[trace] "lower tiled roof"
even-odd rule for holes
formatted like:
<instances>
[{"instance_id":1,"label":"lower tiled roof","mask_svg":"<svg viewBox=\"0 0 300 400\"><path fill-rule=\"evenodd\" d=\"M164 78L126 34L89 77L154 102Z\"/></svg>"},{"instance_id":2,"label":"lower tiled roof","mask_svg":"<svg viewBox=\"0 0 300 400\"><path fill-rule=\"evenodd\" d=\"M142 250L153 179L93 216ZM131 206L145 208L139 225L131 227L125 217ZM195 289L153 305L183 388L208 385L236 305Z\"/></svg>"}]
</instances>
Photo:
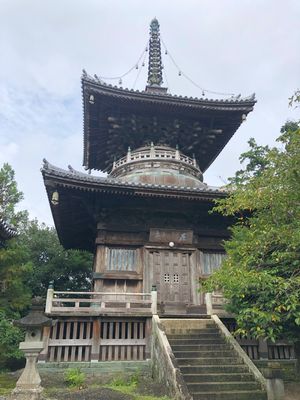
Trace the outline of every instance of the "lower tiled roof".
<instances>
[{"instance_id":1,"label":"lower tiled roof","mask_svg":"<svg viewBox=\"0 0 300 400\"><path fill-rule=\"evenodd\" d=\"M225 196L227 193L225 189L221 187L220 188L206 185L204 183L202 187L193 187L169 185L153 184L137 182L125 182L115 178L96 176L78 171L73 168L69 165L67 170L54 166L44 159L44 163L41 170L44 177L55 177L62 180L61 184L63 185L63 181L70 182L80 185L83 184L90 183L94 191L96 186L100 189L104 187L109 188L115 187L121 189L121 188L128 189L143 189L151 191L158 191L167 193L171 191L175 192L179 195L189 193L194 195L197 194L210 194L218 196ZM88 190L88 186L84 189Z\"/></svg>"}]
</instances>

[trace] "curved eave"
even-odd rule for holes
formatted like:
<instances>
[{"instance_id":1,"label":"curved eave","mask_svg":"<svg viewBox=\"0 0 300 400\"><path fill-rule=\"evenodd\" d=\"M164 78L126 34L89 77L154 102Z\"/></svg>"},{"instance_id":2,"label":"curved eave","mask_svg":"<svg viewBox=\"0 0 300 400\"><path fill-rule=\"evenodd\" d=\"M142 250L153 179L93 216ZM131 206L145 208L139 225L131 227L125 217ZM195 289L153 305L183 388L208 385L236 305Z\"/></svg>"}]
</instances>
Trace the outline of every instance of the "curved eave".
<instances>
[{"instance_id":1,"label":"curved eave","mask_svg":"<svg viewBox=\"0 0 300 400\"><path fill-rule=\"evenodd\" d=\"M2 241L10 239L14 237L18 234L16 229L5 221L3 218L0 218L0 241Z\"/></svg>"},{"instance_id":2,"label":"curved eave","mask_svg":"<svg viewBox=\"0 0 300 400\"><path fill-rule=\"evenodd\" d=\"M41 168L46 187L51 180L51 187L57 186L66 187L82 191L91 192L105 192L116 193L131 196L148 196L152 197L181 198L192 200L212 200L219 197L225 197L228 193L222 189L212 188L208 186L201 188L186 187L182 186L161 185L157 185L142 183L121 182L113 178L107 178L97 177L75 171L74 172L65 170L48 165L48 167Z\"/></svg>"},{"instance_id":3,"label":"curved eave","mask_svg":"<svg viewBox=\"0 0 300 400\"><path fill-rule=\"evenodd\" d=\"M225 146L242 122L242 115L246 115L252 111L256 101L253 96L245 99L211 100L136 91L124 89L107 85L92 78L84 76L82 82L84 117L84 154L83 165L91 169L110 170L114 156L123 156L130 145L133 149L144 144L145 140L162 139L169 145L173 147L178 143L182 152L190 156L195 153L201 169L204 172ZM178 132L173 134L172 127L165 130L166 137L158 133L156 138L150 137L157 128L148 121L156 115L167 124L172 124L174 120L179 120L180 124L187 124L190 120L193 124L198 121L204 132L199 133L199 138L198 142L193 143L194 132L189 129L183 134ZM148 124L150 133L146 133L146 137L139 132L140 126L135 134L128 125L130 123L132 114L136 115L141 125ZM115 110L125 125L118 131L113 131L113 124L107 122L109 110ZM222 131L212 140L211 129ZM118 137L114 144L112 132ZM94 95L94 102L90 102L90 95Z\"/></svg>"},{"instance_id":4,"label":"curved eave","mask_svg":"<svg viewBox=\"0 0 300 400\"><path fill-rule=\"evenodd\" d=\"M109 85L86 76L82 76L82 84L83 92L85 92L88 88L92 90L96 93L101 93L131 101L135 100L149 103L162 104L171 104L175 106L200 109L229 110L236 110L245 111L251 109L252 110L256 102L254 95L252 95L246 98L237 98L233 97L226 99L212 99L173 95L166 93L157 93L135 90L124 89L116 86Z\"/></svg>"}]
</instances>

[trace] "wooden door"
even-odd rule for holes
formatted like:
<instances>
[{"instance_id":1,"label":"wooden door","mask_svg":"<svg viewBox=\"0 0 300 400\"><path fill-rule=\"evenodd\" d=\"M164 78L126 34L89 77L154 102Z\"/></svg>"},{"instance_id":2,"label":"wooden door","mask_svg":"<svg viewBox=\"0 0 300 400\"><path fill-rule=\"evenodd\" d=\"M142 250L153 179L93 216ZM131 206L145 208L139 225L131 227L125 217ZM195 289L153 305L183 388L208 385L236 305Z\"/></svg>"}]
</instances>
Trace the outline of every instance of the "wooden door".
<instances>
[{"instance_id":1,"label":"wooden door","mask_svg":"<svg viewBox=\"0 0 300 400\"><path fill-rule=\"evenodd\" d=\"M152 270L153 284L157 285L158 299L158 303L181 303L185 304L190 303L191 298L190 277L190 255L188 252L184 252L168 250L163 250L161 251L150 251L150 267Z\"/></svg>"}]
</instances>

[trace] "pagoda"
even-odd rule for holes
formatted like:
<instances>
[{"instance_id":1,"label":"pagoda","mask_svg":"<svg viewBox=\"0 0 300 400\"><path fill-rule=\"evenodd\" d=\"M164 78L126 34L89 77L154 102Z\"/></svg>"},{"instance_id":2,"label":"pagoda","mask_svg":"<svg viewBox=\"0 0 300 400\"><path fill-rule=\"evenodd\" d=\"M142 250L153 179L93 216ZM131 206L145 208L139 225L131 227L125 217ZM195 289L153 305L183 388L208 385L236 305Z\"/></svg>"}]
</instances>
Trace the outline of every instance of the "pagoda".
<instances>
[{"instance_id":1,"label":"pagoda","mask_svg":"<svg viewBox=\"0 0 300 400\"><path fill-rule=\"evenodd\" d=\"M167 315L206 314L204 294L199 291L199 279L208 277L220 264L224 256L223 240L229 237L228 226L233 222L217 214L209 214L215 200L226 196L224 189L208 186L203 180L203 174L221 152L255 105L254 97L217 100L171 95L163 84L159 23L155 18L150 25L148 80L144 91L125 89L107 84L97 77L92 77L84 71L82 77L84 132L83 164L86 169L107 172L106 177L79 172L70 167L66 170L54 166L44 159L42 172L56 229L61 243L65 248L82 249L94 252L93 278L90 294L57 292L51 287L48 294L46 313L59 321L48 333L48 344L41 356L43 360L58 361L140 360L149 357L152 313ZM157 304L153 305L150 295L151 291L157 293Z\"/></svg>"}]
</instances>

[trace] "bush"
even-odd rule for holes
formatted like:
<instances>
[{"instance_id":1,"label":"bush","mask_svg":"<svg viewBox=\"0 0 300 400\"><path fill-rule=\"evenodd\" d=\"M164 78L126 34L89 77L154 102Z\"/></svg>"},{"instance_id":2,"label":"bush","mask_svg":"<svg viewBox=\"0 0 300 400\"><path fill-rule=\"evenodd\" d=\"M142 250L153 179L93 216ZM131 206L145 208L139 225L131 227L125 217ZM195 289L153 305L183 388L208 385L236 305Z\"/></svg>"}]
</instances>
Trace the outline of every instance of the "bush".
<instances>
[{"instance_id":1,"label":"bush","mask_svg":"<svg viewBox=\"0 0 300 400\"><path fill-rule=\"evenodd\" d=\"M64 374L64 377L65 381L69 387L71 387L81 389L83 388L86 378L86 374L79 369L81 368L68 368Z\"/></svg>"},{"instance_id":2,"label":"bush","mask_svg":"<svg viewBox=\"0 0 300 400\"><path fill-rule=\"evenodd\" d=\"M7 319L4 313L0 311L0 370L7 369L15 369L24 366L24 357L23 353L19 349L19 344L24 338L24 334L20 329L13 325L11 320Z\"/></svg>"}]
</instances>

